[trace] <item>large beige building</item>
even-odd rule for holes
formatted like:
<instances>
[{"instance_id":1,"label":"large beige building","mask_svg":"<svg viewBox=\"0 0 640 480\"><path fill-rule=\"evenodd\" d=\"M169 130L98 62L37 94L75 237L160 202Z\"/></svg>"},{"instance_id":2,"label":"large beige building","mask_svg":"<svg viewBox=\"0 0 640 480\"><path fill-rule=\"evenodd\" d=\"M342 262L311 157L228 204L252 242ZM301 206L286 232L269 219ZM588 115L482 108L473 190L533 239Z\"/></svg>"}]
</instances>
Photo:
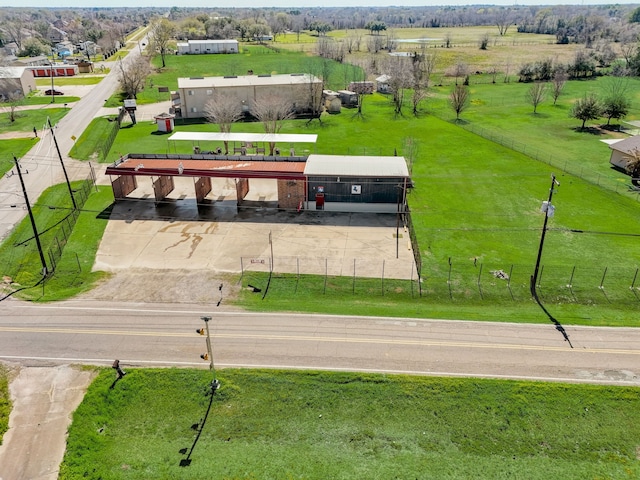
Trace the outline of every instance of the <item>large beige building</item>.
<instances>
[{"instance_id":1,"label":"large beige building","mask_svg":"<svg viewBox=\"0 0 640 480\"><path fill-rule=\"evenodd\" d=\"M0 99L9 99L16 96L20 97L28 95L32 91L36 90L36 83L32 72L24 67L0 67Z\"/></svg>"},{"instance_id":2,"label":"large beige building","mask_svg":"<svg viewBox=\"0 0 640 480\"><path fill-rule=\"evenodd\" d=\"M290 100L295 112L302 113L314 110L314 106L320 105L322 93L323 81L316 77L308 74L281 74L279 75L255 75L212 77L178 78L178 96L174 101L174 110L185 118L192 118L205 117L204 108L207 102L213 98L215 94L220 93L237 99L245 111L249 112L255 99L265 96L283 96Z\"/></svg>"}]
</instances>

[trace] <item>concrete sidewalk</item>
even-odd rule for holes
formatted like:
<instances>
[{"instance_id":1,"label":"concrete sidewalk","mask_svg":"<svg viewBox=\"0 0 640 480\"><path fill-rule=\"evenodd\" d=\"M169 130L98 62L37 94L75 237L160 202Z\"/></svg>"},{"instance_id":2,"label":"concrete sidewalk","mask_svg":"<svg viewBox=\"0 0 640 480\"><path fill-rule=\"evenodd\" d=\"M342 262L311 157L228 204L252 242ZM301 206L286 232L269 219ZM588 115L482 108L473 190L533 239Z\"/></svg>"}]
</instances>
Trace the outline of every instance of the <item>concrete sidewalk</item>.
<instances>
[{"instance_id":1,"label":"concrete sidewalk","mask_svg":"<svg viewBox=\"0 0 640 480\"><path fill-rule=\"evenodd\" d=\"M67 429L71 422L71 416L82 400L87 388L95 376L97 372L64 365L55 367L21 367L17 376L10 382L10 392L13 405L9 420L9 430L5 433L0 450L0 480L56 480L66 447L66 439Z\"/></svg>"}]
</instances>

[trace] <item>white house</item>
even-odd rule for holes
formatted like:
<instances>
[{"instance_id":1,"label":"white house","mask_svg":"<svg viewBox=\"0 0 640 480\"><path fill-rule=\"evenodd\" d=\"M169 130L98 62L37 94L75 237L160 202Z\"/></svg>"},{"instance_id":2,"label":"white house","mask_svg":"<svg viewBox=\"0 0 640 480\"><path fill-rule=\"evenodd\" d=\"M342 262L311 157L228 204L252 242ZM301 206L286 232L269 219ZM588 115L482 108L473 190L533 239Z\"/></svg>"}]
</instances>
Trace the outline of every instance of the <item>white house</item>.
<instances>
[{"instance_id":1,"label":"white house","mask_svg":"<svg viewBox=\"0 0 640 480\"><path fill-rule=\"evenodd\" d=\"M185 43L181 42L177 44L178 50L178 54L213 54L238 53L239 49L237 40L189 40Z\"/></svg>"},{"instance_id":2,"label":"white house","mask_svg":"<svg viewBox=\"0 0 640 480\"><path fill-rule=\"evenodd\" d=\"M640 155L640 135L636 135L610 144L609 145L611 152L610 163L616 168L625 170L633 155Z\"/></svg>"}]
</instances>

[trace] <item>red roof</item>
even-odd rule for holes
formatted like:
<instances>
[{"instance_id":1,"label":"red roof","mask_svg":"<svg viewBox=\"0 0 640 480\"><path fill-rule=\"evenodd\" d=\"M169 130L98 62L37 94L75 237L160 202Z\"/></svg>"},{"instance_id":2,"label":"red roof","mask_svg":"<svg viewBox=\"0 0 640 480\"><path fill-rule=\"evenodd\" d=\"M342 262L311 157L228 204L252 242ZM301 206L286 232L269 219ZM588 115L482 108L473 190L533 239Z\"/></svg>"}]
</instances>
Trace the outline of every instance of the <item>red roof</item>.
<instances>
[{"instance_id":1,"label":"red roof","mask_svg":"<svg viewBox=\"0 0 640 480\"><path fill-rule=\"evenodd\" d=\"M298 179L304 179L305 161L287 161L239 160L166 159L131 158L126 158L122 162L110 165L106 170L107 175L163 176L212 177L247 178Z\"/></svg>"}]
</instances>

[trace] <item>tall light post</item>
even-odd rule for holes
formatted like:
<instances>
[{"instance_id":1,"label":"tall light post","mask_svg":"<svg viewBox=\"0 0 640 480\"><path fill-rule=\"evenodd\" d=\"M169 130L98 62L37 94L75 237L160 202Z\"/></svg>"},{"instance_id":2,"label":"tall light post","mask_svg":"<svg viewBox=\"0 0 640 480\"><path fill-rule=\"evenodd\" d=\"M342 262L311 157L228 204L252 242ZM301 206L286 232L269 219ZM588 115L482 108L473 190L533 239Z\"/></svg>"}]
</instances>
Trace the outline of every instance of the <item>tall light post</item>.
<instances>
[{"instance_id":1,"label":"tall light post","mask_svg":"<svg viewBox=\"0 0 640 480\"><path fill-rule=\"evenodd\" d=\"M52 49L52 58L50 63L50 67L51 87L51 103L55 103L55 99L54 78L54 53Z\"/></svg>"},{"instance_id":2,"label":"tall light post","mask_svg":"<svg viewBox=\"0 0 640 480\"><path fill-rule=\"evenodd\" d=\"M533 297L537 300L538 296L537 295L536 287L541 259L547 228L548 219L554 215L555 208L552 204L552 199L554 191L554 186L558 186L560 185L553 173L551 176L551 183L548 200L543 203L541 210L545 213L545 217L535 266L533 276L532 274L530 288Z\"/></svg>"}]
</instances>

